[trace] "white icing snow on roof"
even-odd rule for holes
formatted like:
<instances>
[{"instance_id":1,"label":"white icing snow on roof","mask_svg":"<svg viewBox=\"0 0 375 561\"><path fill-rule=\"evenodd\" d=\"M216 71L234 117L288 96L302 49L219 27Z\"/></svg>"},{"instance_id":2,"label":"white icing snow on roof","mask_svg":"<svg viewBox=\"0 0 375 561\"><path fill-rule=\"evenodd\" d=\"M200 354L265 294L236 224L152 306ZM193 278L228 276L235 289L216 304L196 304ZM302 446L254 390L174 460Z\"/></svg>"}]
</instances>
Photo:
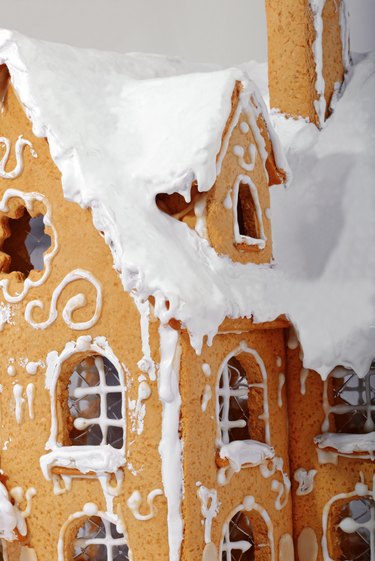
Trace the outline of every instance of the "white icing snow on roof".
<instances>
[{"instance_id":1,"label":"white icing snow on roof","mask_svg":"<svg viewBox=\"0 0 375 561\"><path fill-rule=\"evenodd\" d=\"M216 71L160 56L109 54L35 41L4 30L0 35L0 60L8 64L14 86L32 121L35 134L48 138L53 159L61 171L65 198L92 208L95 226L104 232L125 288L136 291L142 297L155 295L157 315L165 322L172 317L179 318L189 331L194 345L198 350L205 335L213 336L225 317L254 316L256 321L269 321L285 313L293 321L303 345L305 366L326 375L337 364L350 365L363 376L375 354L375 243L374 130L375 58L370 54L355 65L345 92L325 129L320 134L313 125L275 117L274 121L285 146L294 177L289 189L273 188L272 207L276 263L272 266L241 265L217 254L197 233L157 209L154 196L162 191L188 193L192 180L197 179L201 191L210 189L215 180L217 155L220 149L222 134L231 109L231 98L236 79L245 83L245 96L254 90L244 71L233 69ZM246 69L264 77L265 68L251 63Z\"/></svg>"}]
</instances>

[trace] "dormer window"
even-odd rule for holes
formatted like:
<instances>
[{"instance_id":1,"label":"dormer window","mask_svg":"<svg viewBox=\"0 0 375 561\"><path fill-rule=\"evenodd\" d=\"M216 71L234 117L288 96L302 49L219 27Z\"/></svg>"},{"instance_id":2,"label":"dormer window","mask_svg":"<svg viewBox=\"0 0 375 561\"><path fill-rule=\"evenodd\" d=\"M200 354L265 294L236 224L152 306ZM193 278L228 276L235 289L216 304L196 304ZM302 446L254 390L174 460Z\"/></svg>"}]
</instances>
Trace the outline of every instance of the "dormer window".
<instances>
[{"instance_id":1,"label":"dormer window","mask_svg":"<svg viewBox=\"0 0 375 561\"><path fill-rule=\"evenodd\" d=\"M218 383L216 391L217 398L216 409L219 435L217 441L218 448L217 459L217 465L221 468L229 467L234 471L239 471L243 466L258 465L268 458L273 457L273 450L270 446L270 439L268 417L267 376L263 362L257 352L241 343L240 347L230 354L224 361L219 371Z\"/></svg>"},{"instance_id":2,"label":"dormer window","mask_svg":"<svg viewBox=\"0 0 375 561\"><path fill-rule=\"evenodd\" d=\"M262 212L257 189L255 185L249 177L245 175L241 175L237 180L233 188L234 239L236 244L241 244L241 249L256 250L264 249L266 242L266 237L264 232Z\"/></svg>"},{"instance_id":3,"label":"dormer window","mask_svg":"<svg viewBox=\"0 0 375 561\"><path fill-rule=\"evenodd\" d=\"M373 457L375 450L375 363L373 363L367 375L362 379L357 376L354 371L338 366L330 375L324 386L323 405L325 413L325 418L322 428L323 433L315 439L320 449L332 450L341 455L351 455L362 458Z\"/></svg>"}]
</instances>

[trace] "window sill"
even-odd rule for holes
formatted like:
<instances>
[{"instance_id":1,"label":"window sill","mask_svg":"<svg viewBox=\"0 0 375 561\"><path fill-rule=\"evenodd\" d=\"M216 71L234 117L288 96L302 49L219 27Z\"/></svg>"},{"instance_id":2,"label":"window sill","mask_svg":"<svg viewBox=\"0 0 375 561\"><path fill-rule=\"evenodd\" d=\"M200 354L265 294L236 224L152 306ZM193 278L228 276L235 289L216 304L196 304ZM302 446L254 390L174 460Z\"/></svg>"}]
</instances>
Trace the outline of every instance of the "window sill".
<instances>
[{"instance_id":1,"label":"window sill","mask_svg":"<svg viewBox=\"0 0 375 561\"><path fill-rule=\"evenodd\" d=\"M64 469L68 476L70 469L85 475L89 474L94 474L98 475L108 473L114 473L125 464L125 456L123 450L116 449L109 445L101 446L64 446L58 447L49 453L40 457L40 464L43 475L47 480L51 480L51 470L56 467Z\"/></svg>"},{"instance_id":2,"label":"window sill","mask_svg":"<svg viewBox=\"0 0 375 561\"><path fill-rule=\"evenodd\" d=\"M245 440L241 441L234 441L226 445L221 446L219 453L220 460L227 460L231 468L234 472L238 472L245 467L255 467L274 457L274 449L267 444L253 440Z\"/></svg>"},{"instance_id":3,"label":"window sill","mask_svg":"<svg viewBox=\"0 0 375 561\"><path fill-rule=\"evenodd\" d=\"M328 432L319 435L314 438L318 451L335 454L344 457L350 457L354 459L368 459L375 460L375 432L363 434L328 433Z\"/></svg>"}]
</instances>

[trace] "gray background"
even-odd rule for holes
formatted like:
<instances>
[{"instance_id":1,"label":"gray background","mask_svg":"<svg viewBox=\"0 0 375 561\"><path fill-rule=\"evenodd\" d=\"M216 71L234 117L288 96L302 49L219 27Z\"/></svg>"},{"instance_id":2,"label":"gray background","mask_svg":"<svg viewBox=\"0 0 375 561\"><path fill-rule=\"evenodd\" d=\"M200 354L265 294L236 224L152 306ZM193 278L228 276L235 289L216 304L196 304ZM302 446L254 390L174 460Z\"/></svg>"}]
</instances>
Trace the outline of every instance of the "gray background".
<instances>
[{"instance_id":1,"label":"gray background","mask_svg":"<svg viewBox=\"0 0 375 561\"><path fill-rule=\"evenodd\" d=\"M0 26L11 28L36 37L82 46L121 51L144 51L180 55L195 61L211 61L229 65L253 59L263 61L267 58L264 0L0 0ZM375 49L375 0L347 0L351 16L350 21L352 50L361 52Z\"/></svg>"}]
</instances>

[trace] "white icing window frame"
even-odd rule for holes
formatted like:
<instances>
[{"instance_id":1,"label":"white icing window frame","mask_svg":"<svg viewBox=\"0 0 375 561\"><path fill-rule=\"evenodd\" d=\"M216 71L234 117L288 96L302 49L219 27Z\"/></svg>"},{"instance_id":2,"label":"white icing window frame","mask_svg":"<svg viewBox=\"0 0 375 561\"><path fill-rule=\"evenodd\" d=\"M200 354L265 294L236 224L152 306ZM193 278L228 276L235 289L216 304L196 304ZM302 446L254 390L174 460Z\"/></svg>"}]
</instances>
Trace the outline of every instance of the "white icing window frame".
<instances>
[{"instance_id":1,"label":"white icing window frame","mask_svg":"<svg viewBox=\"0 0 375 561\"><path fill-rule=\"evenodd\" d=\"M270 561L276 561L273 528L272 521L266 509L257 503L256 502L254 496L245 496L243 502L243 503L234 508L226 519L223 526L220 543L219 557L220 561L223 557L225 539L228 542L230 523L232 519L238 512L243 511L248 512L255 511L260 514L268 528L268 537L271 554Z\"/></svg>"},{"instance_id":2,"label":"white icing window frame","mask_svg":"<svg viewBox=\"0 0 375 561\"><path fill-rule=\"evenodd\" d=\"M59 355L55 350L49 353L46 360L47 367L46 374L46 389L50 391L51 411L51 427L50 436L45 447L50 452L40 458L41 469L46 479L52 479L51 468L55 466L75 469L84 474L93 472L99 476L106 473L116 473L119 468L125 464L126 436L126 390L124 368L120 363L104 337L97 337L93 339L89 336L81 336L75 341L69 342ZM123 445L121 449L112 448L109 444L96 446L65 446L57 440L59 430L57 412L57 390L59 377L64 363L76 354L81 355L99 355L108 359L114 366L118 374L123 396L121 406L123 437Z\"/></svg>"},{"instance_id":3,"label":"white icing window frame","mask_svg":"<svg viewBox=\"0 0 375 561\"><path fill-rule=\"evenodd\" d=\"M264 362L257 351L249 346L243 340L239 345L224 358L218 371L216 386L216 417L218 432L216 443L217 447L220 448L230 442L223 441L223 431L228 432L228 427L222 427L222 423L220 420L220 410L219 397L225 397L226 389L230 390L227 397L230 398L233 392L231 392L230 388L220 388L220 382L228 363L230 359L244 353L248 353L253 356L258 366L262 376L263 382L262 384L253 384L257 387L262 387L263 393L263 419L265 430L265 440L266 444L270 445L271 439L270 435L269 412L267 379L268 377Z\"/></svg>"},{"instance_id":4,"label":"white icing window frame","mask_svg":"<svg viewBox=\"0 0 375 561\"><path fill-rule=\"evenodd\" d=\"M61 527L57 547L57 561L65 561L64 548L65 550L65 534L71 523L76 523L77 520L82 519L82 526L85 520L93 516L98 517L109 524L113 524L117 527L117 531L123 534L124 545L127 545L129 549L129 560L132 556L128 540L128 535L121 520L119 519L118 515L111 515L104 511L100 511L95 503L87 503L83 506L83 510L71 514ZM111 557L108 557L108 561L110 561Z\"/></svg>"},{"instance_id":5,"label":"white icing window frame","mask_svg":"<svg viewBox=\"0 0 375 561\"><path fill-rule=\"evenodd\" d=\"M365 484L362 472L360 472L361 481L356 484L353 491L340 493L332 497L324 506L322 518L322 528L323 532L322 539L322 552L324 561L335 561L329 554L328 538L330 530L329 526L329 522L331 509L335 502L340 501L347 501L364 498L375 500L375 475L373 478L373 488L372 490Z\"/></svg>"},{"instance_id":6,"label":"white icing window frame","mask_svg":"<svg viewBox=\"0 0 375 561\"><path fill-rule=\"evenodd\" d=\"M323 402L324 420L321 427L322 433L315 438L315 442L318 448L318 454L324 455L324 448L333 448L334 452L328 452L328 455L344 457L351 459L370 459L374 461L375 457L375 428L372 419L372 413L375 412L375 405L371 405L370 385L370 380L369 376L371 372L375 373L375 363L372 363L368 373L363 379L365 384L365 391L367 399L367 403L360 406L352 405L331 405L329 398L329 382L332 377L338 378L342 378L354 372L342 366L336 367L324 382L323 391ZM333 433L329 432L330 424L330 415L334 413L339 414L341 410L344 413L353 410L358 410L358 406L366 412L367 420L373 430L366 433L355 434L347 433ZM344 452L341 448L349 445L350 442L355 442L356 446L355 452ZM372 448L367 448L371 440L373 441ZM337 448L334 449L336 444Z\"/></svg>"},{"instance_id":7,"label":"white icing window frame","mask_svg":"<svg viewBox=\"0 0 375 561\"><path fill-rule=\"evenodd\" d=\"M236 179L232 191L233 226L235 244L244 244L250 246L257 246L260 251L265 248L267 240L264 229L263 216L262 210L259 199L258 191L256 186L249 176L241 173ZM240 184L247 184L255 206L259 228L260 238L255 238L240 234L238 220L237 208L238 204L239 188Z\"/></svg>"}]
</instances>

